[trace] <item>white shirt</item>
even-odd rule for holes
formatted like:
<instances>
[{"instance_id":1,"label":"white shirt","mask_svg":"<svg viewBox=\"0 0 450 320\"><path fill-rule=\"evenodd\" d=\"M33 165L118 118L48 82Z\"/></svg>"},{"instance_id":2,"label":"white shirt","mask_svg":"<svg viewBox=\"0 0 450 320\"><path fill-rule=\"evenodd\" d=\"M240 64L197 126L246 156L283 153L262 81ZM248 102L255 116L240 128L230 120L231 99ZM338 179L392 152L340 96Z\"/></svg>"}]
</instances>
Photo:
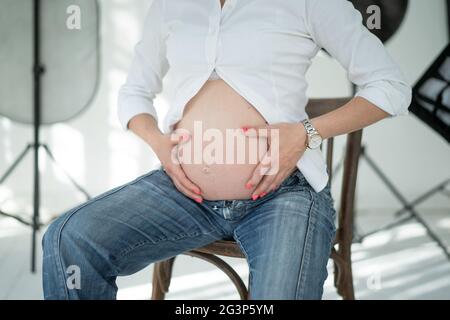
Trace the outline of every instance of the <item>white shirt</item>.
<instances>
[{"instance_id":1,"label":"white shirt","mask_svg":"<svg viewBox=\"0 0 450 320\"><path fill-rule=\"evenodd\" d=\"M156 95L164 89L169 99L169 108L163 126L163 132L168 133L173 130L173 125L181 119L185 105L199 90L215 69L217 74L258 110L269 124L285 122L297 123L308 117L304 109L307 103L305 75L313 58L321 48L325 49L348 71L348 77L358 88L356 95L363 97L393 116L407 114L411 99L411 89L400 70L377 37L372 34L363 26L361 15L348 0L227 0L222 9L219 0L153 0L145 21L142 39L136 46L135 53L126 82L120 89L118 103L118 113L121 124L125 130L131 118L142 113L149 114L158 119L153 102ZM298 162L298 167L312 187L318 192L327 185L328 176L324 159L320 150L308 150Z\"/></svg>"}]
</instances>

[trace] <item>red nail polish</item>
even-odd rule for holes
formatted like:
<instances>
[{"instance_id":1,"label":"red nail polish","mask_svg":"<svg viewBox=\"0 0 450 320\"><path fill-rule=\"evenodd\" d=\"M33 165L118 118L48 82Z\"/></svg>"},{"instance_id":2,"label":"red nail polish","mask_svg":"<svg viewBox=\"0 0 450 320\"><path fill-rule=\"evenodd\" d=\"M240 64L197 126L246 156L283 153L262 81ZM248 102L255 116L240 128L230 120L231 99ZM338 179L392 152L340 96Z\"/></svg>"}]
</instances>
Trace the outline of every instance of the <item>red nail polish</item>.
<instances>
[{"instance_id":1,"label":"red nail polish","mask_svg":"<svg viewBox=\"0 0 450 320\"><path fill-rule=\"evenodd\" d=\"M253 202L254 201L258 199L258 195L253 195L252 198Z\"/></svg>"},{"instance_id":2,"label":"red nail polish","mask_svg":"<svg viewBox=\"0 0 450 320\"><path fill-rule=\"evenodd\" d=\"M253 186L251 183L247 183L245 186L245 188L250 190L251 188L252 190Z\"/></svg>"},{"instance_id":3,"label":"red nail polish","mask_svg":"<svg viewBox=\"0 0 450 320\"><path fill-rule=\"evenodd\" d=\"M195 200L197 203L201 203L204 201L200 198L195 198Z\"/></svg>"},{"instance_id":4,"label":"red nail polish","mask_svg":"<svg viewBox=\"0 0 450 320\"><path fill-rule=\"evenodd\" d=\"M260 197L263 197L268 193L264 192L260 194Z\"/></svg>"},{"instance_id":5,"label":"red nail polish","mask_svg":"<svg viewBox=\"0 0 450 320\"><path fill-rule=\"evenodd\" d=\"M248 127L242 127L243 132L245 133L250 129Z\"/></svg>"},{"instance_id":6,"label":"red nail polish","mask_svg":"<svg viewBox=\"0 0 450 320\"><path fill-rule=\"evenodd\" d=\"M197 189L198 190L194 190L194 194L195 193L198 195L202 194L201 193L201 191Z\"/></svg>"}]
</instances>

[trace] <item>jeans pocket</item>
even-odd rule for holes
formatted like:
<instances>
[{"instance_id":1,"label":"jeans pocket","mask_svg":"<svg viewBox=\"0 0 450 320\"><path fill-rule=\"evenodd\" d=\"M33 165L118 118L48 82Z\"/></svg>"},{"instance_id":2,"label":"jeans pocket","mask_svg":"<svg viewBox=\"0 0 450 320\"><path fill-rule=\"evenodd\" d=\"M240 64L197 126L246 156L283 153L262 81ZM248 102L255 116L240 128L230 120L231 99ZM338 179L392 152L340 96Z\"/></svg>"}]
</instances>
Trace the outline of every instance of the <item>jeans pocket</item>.
<instances>
[{"instance_id":1,"label":"jeans pocket","mask_svg":"<svg viewBox=\"0 0 450 320\"><path fill-rule=\"evenodd\" d=\"M286 178L283 181L280 185L280 188L284 188L291 187L298 185L301 180L300 178L301 174L298 169L296 169Z\"/></svg>"},{"instance_id":2,"label":"jeans pocket","mask_svg":"<svg viewBox=\"0 0 450 320\"><path fill-rule=\"evenodd\" d=\"M294 172L283 181L278 189L279 190L290 190L294 191L297 190L301 190L307 188L309 185L302 173L297 169Z\"/></svg>"},{"instance_id":3,"label":"jeans pocket","mask_svg":"<svg viewBox=\"0 0 450 320\"><path fill-rule=\"evenodd\" d=\"M322 214L328 222L331 227L331 228L334 232L336 229L336 217L337 213L334 204L334 200L331 194L329 186L327 184L327 187L320 192L315 194L318 202L318 205Z\"/></svg>"}]
</instances>

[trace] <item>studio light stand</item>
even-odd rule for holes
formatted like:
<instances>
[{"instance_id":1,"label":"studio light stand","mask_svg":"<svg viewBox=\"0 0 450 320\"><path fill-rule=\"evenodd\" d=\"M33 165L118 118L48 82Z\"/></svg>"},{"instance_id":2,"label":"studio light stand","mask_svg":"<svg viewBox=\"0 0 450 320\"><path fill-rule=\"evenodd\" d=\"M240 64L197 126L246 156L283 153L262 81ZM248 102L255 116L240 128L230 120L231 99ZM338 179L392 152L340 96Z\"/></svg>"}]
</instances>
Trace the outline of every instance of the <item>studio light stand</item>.
<instances>
[{"instance_id":1,"label":"studio light stand","mask_svg":"<svg viewBox=\"0 0 450 320\"><path fill-rule=\"evenodd\" d=\"M39 151L42 147L54 165L58 166L70 181L87 199L91 198L87 191L65 170L58 163L52 153L48 145L40 142L41 112L41 81L42 77L45 72L45 67L41 61L40 50L40 43L41 7L40 0L33 0L33 71L33 142L29 143L3 175L0 179L0 185L3 184L24 158L30 150L33 154L33 213L31 222L25 220L18 216L0 211L0 215L6 216L14 219L32 228L31 265L31 270L34 274L36 270L36 245L37 233L44 224L40 222L40 183L39 160Z\"/></svg>"}]
</instances>

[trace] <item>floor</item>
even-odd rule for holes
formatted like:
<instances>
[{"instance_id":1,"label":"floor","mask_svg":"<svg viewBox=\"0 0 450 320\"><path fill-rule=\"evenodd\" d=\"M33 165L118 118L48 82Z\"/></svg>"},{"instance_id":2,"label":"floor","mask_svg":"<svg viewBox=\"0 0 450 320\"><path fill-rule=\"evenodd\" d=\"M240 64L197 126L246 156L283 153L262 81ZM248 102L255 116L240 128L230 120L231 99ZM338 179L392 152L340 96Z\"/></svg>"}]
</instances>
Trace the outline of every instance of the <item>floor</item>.
<instances>
[{"instance_id":1,"label":"floor","mask_svg":"<svg viewBox=\"0 0 450 320\"><path fill-rule=\"evenodd\" d=\"M353 247L353 265L356 294L358 299L450 299L450 261L427 235L424 229L412 220L392 230L379 232L365 239L363 243L356 243ZM38 262L38 272L34 274L30 273L30 230L10 218L0 218L0 299L42 299L42 291L40 271L41 257L39 251ZM192 257L180 256L175 263L173 278L167 299L237 299L238 296L230 282L221 272L204 262ZM119 290L118 299L149 299L151 291L152 265L132 276L119 278L118 282ZM434 230L450 245L450 210L422 210L421 214L432 225ZM357 222L357 233L362 233L390 221L394 217L388 212L361 212ZM330 262L329 267L330 275L325 284L324 299L339 299L332 284L332 266ZM248 269L245 261L241 259L225 259L233 265L247 283Z\"/></svg>"}]
</instances>

